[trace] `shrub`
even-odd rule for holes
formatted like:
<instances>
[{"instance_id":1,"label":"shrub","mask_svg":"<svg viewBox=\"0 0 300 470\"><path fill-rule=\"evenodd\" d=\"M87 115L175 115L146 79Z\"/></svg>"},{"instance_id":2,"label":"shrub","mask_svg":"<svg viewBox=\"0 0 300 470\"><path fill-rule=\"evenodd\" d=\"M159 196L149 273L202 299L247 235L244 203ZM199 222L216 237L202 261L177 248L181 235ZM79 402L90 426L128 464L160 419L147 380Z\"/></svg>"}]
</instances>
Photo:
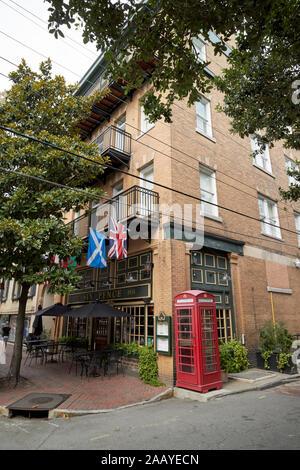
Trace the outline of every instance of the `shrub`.
<instances>
[{"instance_id":1,"label":"shrub","mask_svg":"<svg viewBox=\"0 0 300 470\"><path fill-rule=\"evenodd\" d=\"M283 322L278 323L274 323L271 321L266 321L260 330L260 345L259 350L262 352L266 351L270 351L274 353L289 353L292 343L294 338L293 335L289 334Z\"/></svg>"},{"instance_id":2,"label":"shrub","mask_svg":"<svg viewBox=\"0 0 300 470\"><path fill-rule=\"evenodd\" d=\"M240 341L234 339L225 343L221 343L219 346L220 361L220 365L221 369L227 372L235 373L247 370L250 364L247 358L248 351L245 346L242 345Z\"/></svg>"},{"instance_id":3,"label":"shrub","mask_svg":"<svg viewBox=\"0 0 300 470\"><path fill-rule=\"evenodd\" d=\"M153 346L144 346L140 348L139 361L139 376L144 382L153 386L158 386L165 385L162 383L157 380L158 375L157 355L154 351Z\"/></svg>"},{"instance_id":4,"label":"shrub","mask_svg":"<svg viewBox=\"0 0 300 470\"><path fill-rule=\"evenodd\" d=\"M132 343L128 344L115 344L111 345L112 348L117 349L125 349L125 356L135 356L139 358L139 376L142 381L153 386L159 386L166 385L158 381L158 374L157 355L154 351L153 345L145 346L140 346L136 343Z\"/></svg>"}]
</instances>

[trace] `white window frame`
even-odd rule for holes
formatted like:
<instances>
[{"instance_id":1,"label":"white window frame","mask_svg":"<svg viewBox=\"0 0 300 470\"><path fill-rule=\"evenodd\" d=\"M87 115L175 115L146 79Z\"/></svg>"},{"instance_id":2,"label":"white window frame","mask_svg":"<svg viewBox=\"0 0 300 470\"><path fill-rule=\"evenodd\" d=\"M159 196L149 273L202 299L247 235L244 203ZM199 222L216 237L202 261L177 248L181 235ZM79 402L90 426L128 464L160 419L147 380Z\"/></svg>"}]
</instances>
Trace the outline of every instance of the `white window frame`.
<instances>
[{"instance_id":1,"label":"white window frame","mask_svg":"<svg viewBox=\"0 0 300 470\"><path fill-rule=\"evenodd\" d=\"M74 212L73 227L73 231L74 235L77 235L78 237L79 231L79 221L77 220L80 216L80 211L76 211Z\"/></svg>"},{"instance_id":2,"label":"white window frame","mask_svg":"<svg viewBox=\"0 0 300 470\"><path fill-rule=\"evenodd\" d=\"M124 183L123 179L113 186L113 198L118 197L118 199L113 202L113 214L117 221L123 220L122 219L122 213L126 213L126 209L124 207L125 204L123 196L119 196L124 190Z\"/></svg>"},{"instance_id":3,"label":"white window frame","mask_svg":"<svg viewBox=\"0 0 300 470\"><path fill-rule=\"evenodd\" d=\"M296 170L299 171L299 169L297 165L293 160L286 156L285 155L285 160L286 170L290 170L292 171ZM292 184L297 185L299 185L299 182L294 178L296 177L287 174L288 178L288 183L290 187Z\"/></svg>"},{"instance_id":4,"label":"white window frame","mask_svg":"<svg viewBox=\"0 0 300 470\"><path fill-rule=\"evenodd\" d=\"M206 44L204 40L200 37L193 37L192 40L194 47L196 51L196 55L198 60L204 62L206 62Z\"/></svg>"},{"instance_id":5,"label":"white window frame","mask_svg":"<svg viewBox=\"0 0 300 470\"><path fill-rule=\"evenodd\" d=\"M297 234L298 244L299 249L300 247L300 213L294 213L295 219L295 223Z\"/></svg>"},{"instance_id":6,"label":"white window frame","mask_svg":"<svg viewBox=\"0 0 300 470\"><path fill-rule=\"evenodd\" d=\"M155 123L149 123L149 122L146 115L145 114L143 105L141 103L140 110L140 114L141 122L140 126L141 134L142 135L147 132L154 127Z\"/></svg>"},{"instance_id":7,"label":"white window frame","mask_svg":"<svg viewBox=\"0 0 300 470\"><path fill-rule=\"evenodd\" d=\"M279 221L277 205L274 201L262 195L258 195L258 202L261 225L262 234L275 238L282 239Z\"/></svg>"},{"instance_id":8,"label":"white window frame","mask_svg":"<svg viewBox=\"0 0 300 470\"><path fill-rule=\"evenodd\" d=\"M196 103L196 130L203 135L204 135L212 139L213 138L212 133L211 113L210 104L210 100L206 99L207 98L202 97L200 101ZM205 108L205 112L204 116L200 111L201 109L200 105L202 104Z\"/></svg>"},{"instance_id":9,"label":"white window frame","mask_svg":"<svg viewBox=\"0 0 300 470\"><path fill-rule=\"evenodd\" d=\"M140 174L141 178L147 179L149 181L140 180L140 187L150 191L154 191L154 167L153 163L140 170ZM149 217L153 214L154 210L153 199L152 195L146 193L142 191L140 195L140 214L143 216Z\"/></svg>"},{"instance_id":10,"label":"white window frame","mask_svg":"<svg viewBox=\"0 0 300 470\"><path fill-rule=\"evenodd\" d=\"M205 217L219 218L218 209L217 193L216 180L216 176L215 171L209 169L205 167L200 166L200 196L202 200L201 203L201 215ZM207 183L208 182L210 190L203 189L203 181L205 178ZM207 203L211 202L212 204Z\"/></svg>"},{"instance_id":11,"label":"white window frame","mask_svg":"<svg viewBox=\"0 0 300 470\"><path fill-rule=\"evenodd\" d=\"M260 147L257 141L257 139L255 135L250 135L250 138L252 153L257 152L253 157L253 164L264 171L268 173L272 174L272 170L270 157L268 145L266 144L265 148L263 151Z\"/></svg>"}]
</instances>

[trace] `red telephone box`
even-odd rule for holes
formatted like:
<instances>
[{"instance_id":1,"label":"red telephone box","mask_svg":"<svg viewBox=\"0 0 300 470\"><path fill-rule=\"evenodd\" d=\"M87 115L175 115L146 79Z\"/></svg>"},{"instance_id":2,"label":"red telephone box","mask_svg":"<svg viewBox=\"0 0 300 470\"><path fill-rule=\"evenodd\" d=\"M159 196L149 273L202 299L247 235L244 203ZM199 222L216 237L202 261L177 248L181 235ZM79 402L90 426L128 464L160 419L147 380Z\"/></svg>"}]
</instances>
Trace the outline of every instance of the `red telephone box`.
<instances>
[{"instance_id":1,"label":"red telephone box","mask_svg":"<svg viewBox=\"0 0 300 470\"><path fill-rule=\"evenodd\" d=\"M176 344L177 386L205 393L213 389L218 389L222 388L219 355L215 301L213 295L203 291L191 290L183 292L175 297L175 332Z\"/></svg>"}]
</instances>

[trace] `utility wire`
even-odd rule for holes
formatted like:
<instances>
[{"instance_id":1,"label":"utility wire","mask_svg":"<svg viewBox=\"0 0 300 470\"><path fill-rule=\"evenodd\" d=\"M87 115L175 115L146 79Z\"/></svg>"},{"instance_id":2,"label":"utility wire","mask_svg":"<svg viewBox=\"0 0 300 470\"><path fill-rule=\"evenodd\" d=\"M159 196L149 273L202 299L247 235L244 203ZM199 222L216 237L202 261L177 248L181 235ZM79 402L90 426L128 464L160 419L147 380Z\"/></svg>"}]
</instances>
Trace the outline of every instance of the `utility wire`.
<instances>
[{"instance_id":1,"label":"utility wire","mask_svg":"<svg viewBox=\"0 0 300 470\"><path fill-rule=\"evenodd\" d=\"M40 21L48 26L48 22L44 20L35 14L31 11L18 4L18 3L12 0L9 0L9 1L28 13L39 20ZM67 38L69 38L68 39L81 47L86 51L86 50L95 56L98 56L98 54L91 50L86 47L86 45L82 45L82 44L66 34L63 35Z\"/></svg>"},{"instance_id":2,"label":"utility wire","mask_svg":"<svg viewBox=\"0 0 300 470\"><path fill-rule=\"evenodd\" d=\"M45 33L49 34L48 30L44 28L44 27L33 20L16 9L10 5L3 1L5 0L0 0L1 2L9 8L11 9L34 24L39 28ZM62 38L60 38L64 43L67 46L71 48L83 56L90 60L95 60L85 54L81 51L77 49L73 46L68 43L67 41Z\"/></svg>"},{"instance_id":3,"label":"utility wire","mask_svg":"<svg viewBox=\"0 0 300 470\"><path fill-rule=\"evenodd\" d=\"M261 222L261 219L251 216L248 214L243 213L209 201L206 201L199 197L191 195L185 192L167 186L160 183L154 182L140 176L135 175L119 168L113 166L106 163L101 163L79 154L66 149L64 149L56 145L39 139L35 137L24 134L7 127L0 125L0 129L1 129L7 132L10 132L21 137L31 140L35 142L52 148L63 152L83 159L99 166L105 167L121 173L135 178L155 185L161 188L166 189L177 194L214 206L227 211L236 215L242 216L252 220ZM264 221L266 224L294 234L298 235L298 232Z\"/></svg>"},{"instance_id":4,"label":"utility wire","mask_svg":"<svg viewBox=\"0 0 300 470\"><path fill-rule=\"evenodd\" d=\"M230 187L236 188L235 187L218 179L218 181ZM257 200L257 197L253 196L248 193L241 190L239 190L239 191L248 195L251 196ZM280 228L280 226L275 225L268 222L263 222L269 225L271 225L275 227ZM152 147L147 145L148 144L143 144L155 151L157 151L157 150ZM158 151L159 152L168 157L172 159L174 159L166 154L161 153L163 152ZM293 233L296 233L292 231L288 229L282 228L284 230L289 231ZM176 159L173 160L180 162L179 163L185 164ZM192 169L196 170L196 168L190 166ZM214 204L207 201L205 201L209 204ZM287 219L290 216L286 214ZM217 207L221 207L223 206L219 206L216 204ZM2 58L5 60L8 60L6 59ZM112 167L111 167L112 169L114 168ZM282 209L283 211L285 210L283 209ZM155 139L158 140L160 139ZM133 125L132 127L134 127ZM186 165L188 166L190 165ZM202 200L201 198L200 200ZM229 210L228 208L227 210ZM291 215L290 217L292 217ZM297 233L299 232L295 232Z\"/></svg>"},{"instance_id":5,"label":"utility wire","mask_svg":"<svg viewBox=\"0 0 300 470\"><path fill-rule=\"evenodd\" d=\"M0 33L12 40L16 42L26 48L39 55L40 55L45 58L48 59L49 57L34 49L20 41L16 39L4 32L0 30ZM57 62L52 60L53 61L51 62L60 67L77 76L77 77L81 77L80 75L72 71L72 70Z\"/></svg>"},{"instance_id":6,"label":"utility wire","mask_svg":"<svg viewBox=\"0 0 300 470\"><path fill-rule=\"evenodd\" d=\"M47 184L53 185L57 187L73 191L90 197L90 199L94 201L96 197L100 199L104 199L106 202L110 202L112 204L116 202L114 198L110 198L100 195L94 195L78 188L75 188L55 182L42 178L8 169L1 167L0 166L0 170L5 172L9 174L13 174L17 176L30 179ZM262 241L267 242L264 238L255 236L240 232L233 231L228 229L212 226L205 224L205 227L211 228L223 231L231 234L248 237L249 238ZM71 225L82 220L87 217L87 213L86 213L69 222L65 225ZM124 206L131 207L131 204L118 201L118 204ZM159 215L167 216L171 220L170 214L160 212ZM98 209L98 205L96 207L88 211L88 213L92 213ZM182 222L181 218L173 214L173 219L178 219ZM295 245L285 243L285 245L290 247L295 248ZM293 257L296 255L288 252L286 254ZM193 223L193 221L189 219L185 219L185 222L189 222ZM273 243L281 243L280 241L274 239ZM156 215L154 211L148 211L155 215Z\"/></svg>"},{"instance_id":7,"label":"utility wire","mask_svg":"<svg viewBox=\"0 0 300 470\"><path fill-rule=\"evenodd\" d=\"M181 164L194 170L198 170L198 169L167 154L161 151L156 149L149 145L139 140L138 143L147 147L159 153L164 156ZM155 140L184 155L195 161L199 166L200 162L196 158L177 148L176 148L149 134L146 134L151 138ZM235 186L225 182L218 177L218 182L228 186L244 194L257 200L257 196L249 193L240 189ZM231 174L230 176L220 170L216 170L221 174L228 177L237 182L248 187L253 190L257 193L257 189L235 178ZM231 140L236 144L249 151L250 149L220 131L214 126L211 127L216 130L222 134L222 135ZM110 92L107 93L119 101L126 104L126 100L122 99ZM138 128L126 122L126 125L136 130L141 133L141 129ZM181 107L175 103L173 104L182 110L181 111L189 112L188 110ZM201 146L211 151L211 149L205 145L201 144ZM97 80L94 82L90 82L88 79L87 81L93 85L97 84ZM285 211L285 207L279 210ZM289 218L293 216L285 214ZM163 125L169 125L165 123L161 122ZM210 174L208 177L213 178ZM95 104L94 106L96 109L97 107ZM100 108L102 113L104 111ZM278 206L280 204L278 201ZM3 58L4 60L8 60ZM137 109L137 107L134 108Z\"/></svg>"}]
</instances>

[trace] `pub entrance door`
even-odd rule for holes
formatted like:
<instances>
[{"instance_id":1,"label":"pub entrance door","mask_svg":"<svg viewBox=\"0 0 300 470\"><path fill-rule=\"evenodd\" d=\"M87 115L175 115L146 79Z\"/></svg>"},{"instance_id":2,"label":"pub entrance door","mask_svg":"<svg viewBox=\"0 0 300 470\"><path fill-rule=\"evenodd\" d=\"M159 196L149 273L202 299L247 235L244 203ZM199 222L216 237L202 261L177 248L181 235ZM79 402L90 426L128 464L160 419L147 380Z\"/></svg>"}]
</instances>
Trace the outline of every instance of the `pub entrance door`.
<instances>
[{"instance_id":1,"label":"pub entrance door","mask_svg":"<svg viewBox=\"0 0 300 470\"><path fill-rule=\"evenodd\" d=\"M109 329L110 323L108 318L96 318L94 321L94 340L95 350L99 350L103 349L107 346L108 342L109 334Z\"/></svg>"}]
</instances>

